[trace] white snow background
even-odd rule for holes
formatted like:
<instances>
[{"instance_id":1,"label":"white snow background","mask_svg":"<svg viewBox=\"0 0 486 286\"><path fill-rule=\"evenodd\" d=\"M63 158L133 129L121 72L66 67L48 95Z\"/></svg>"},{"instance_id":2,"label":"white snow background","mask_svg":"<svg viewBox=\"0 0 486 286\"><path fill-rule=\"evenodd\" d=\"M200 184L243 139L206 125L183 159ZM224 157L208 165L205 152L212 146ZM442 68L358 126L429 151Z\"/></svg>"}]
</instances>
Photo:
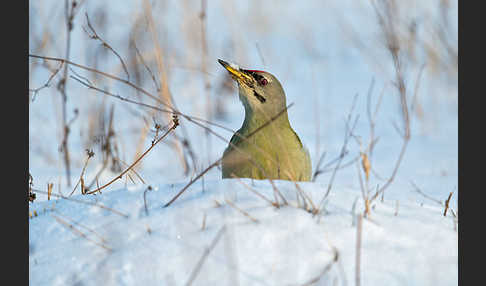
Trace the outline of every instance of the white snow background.
<instances>
[{"instance_id":1,"label":"white snow background","mask_svg":"<svg viewBox=\"0 0 486 286\"><path fill-rule=\"evenodd\" d=\"M61 96L56 86L62 76L60 71L48 87L29 94L29 167L34 190L47 191L47 184L53 183L53 194L49 199L41 192L29 206L29 285L358 285L458 285L458 166L457 67L440 64L449 60L447 51L442 50L435 24L448 23L446 38L457 52L457 1L397 1L402 37L416 23L416 47L401 48L416 53L403 55L403 66L410 106L417 85L417 97L421 110L411 112L411 139L395 179L382 197L372 202L370 215L360 220L365 208L358 176L359 161L337 171L329 194L317 216L305 210L298 187L316 204L320 203L330 184L335 160L339 156L345 133L345 122L357 93L353 116L358 118L354 133L362 142L350 137L343 164L358 156L368 143L370 130L367 114L368 92L373 81L371 101L374 108L383 92L374 134L378 139L371 160L373 171L368 184L372 193L390 177L397 161L402 141L394 125L401 129L401 116L392 60L386 49L378 21L371 4L379 1L208 1L205 15L207 54L204 61L201 33L201 1L150 1L158 40L167 70L168 86L177 106L183 113L207 119L235 130L241 126L245 114L236 90L217 60L222 59L245 68L267 70L278 77L286 91L290 123L310 151L314 170L322 153L330 167L313 182L297 183L275 180L275 185L289 203L276 208L254 192L274 201L274 189L269 181L223 179L217 166L192 185L169 207L163 208L189 181L222 155L228 143L181 118L175 134L186 137L198 159L187 175L173 146L174 136L170 134L147 154L136 169L144 184L131 172L133 182L125 176L95 195L81 195L79 187L69 196L79 178L86 160L86 148L96 153L87 166L84 180L91 181L102 165L101 133L88 133L100 108L114 108L114 126L120 159L129 164L133 161L145 127L153 130L154 121L166 126L165 116L89 89L72 78L68 79L67 119L74 118L70 126L71 186L68 187L63 157L58 148L62 139ZM97 32L126 61L135 50L128 41L135 32L138 47L154 72L158 74L153 41L144 12L144 1L88 1L81 1L71 36L70 60L112 74L125 79L126 75L118 58L85 33L87 13ZM64 58L66 46L64 1L30 1L30 54ZM124 97L154 104L119 82L96 77L84 70L72 67L68 74L87 78L101 88ZM30 58L30 89L42 86L52 74L39 59ZM144 88L156 95L154 83L142 63L138 62ZM208 92L213 111L219 103L223 111L209 118L206 109ZM98 179L103 184L119 174L107 168ZM150 130L142 143L142 151L149 147L155 134ZM213 130L229 141L233 133L213 126ZM450 210L444 217L444 204L451 191ZM444 22L440 3L449 7ZM135 66L130 62L128 69L133 82ZM54 70L59 63L46 61ZM234 88L223 88L225 80ZM425 63L418 87L417 79ZM206 78L211 84L205 89Z\"/></svg>"}]
</instances>

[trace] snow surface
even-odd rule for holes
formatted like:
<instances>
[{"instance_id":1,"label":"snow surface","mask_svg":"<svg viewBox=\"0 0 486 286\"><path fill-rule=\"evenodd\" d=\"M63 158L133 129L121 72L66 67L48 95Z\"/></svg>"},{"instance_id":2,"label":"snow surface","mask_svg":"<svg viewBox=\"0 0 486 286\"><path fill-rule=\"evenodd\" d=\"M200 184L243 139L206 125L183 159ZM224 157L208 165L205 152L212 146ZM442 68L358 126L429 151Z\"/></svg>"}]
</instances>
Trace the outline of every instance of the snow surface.
<instances>
[{"instance_id":1,"label":"snow surface","mask_svg":"<svg viewBox=\"0 0 486 286\"><path fill-rule=\"evenodd\" d=\"M277 186L290 203L287 207L275 208L248 190L236 179L206 182L204 190L199 186L190 191L168 208L161 208L184 184L161 185L155 190L146 192L147 211L143 200L145 187L122 189L83 199L112 208L129 216L127 218L96 206L86 205L68 201L45 201L35 205L38 215L30 222L30 251L29 260L31 285L73 285L79 282L85 285L184 285L189 279L198 262L221 228L226 227L221 238L209 254L194 281L194 285L302 285L320 276L319 285L345 285L353 285L354 281L357 231L357 213L362 211L363 202L359 198L353 211L353 204L358 196L355 189L337 186L325 208L326 214L318 218L297 206L295 185L290 182L278 181ZM397 208L395 200L375 203L371 220L363 220L362 233L361 277L365 285L457 285L457 235L452 217L442 217L443 207L423 205L417 202L401 201ZM272 189L269 183L244 179L243 182L268 198L273 198ZM316 183L301 183L300 185L316 203L326 187ZM53 216L71 220L73 225L85 232L90 240L81 237L62 224L53 222ZM226 201L249 214L249 218ZM95 244L102 242L109 250ZM335 248L339 261L334 262ZM88 231L81 226L88 226L93 232ZM322 274L329 264L331 269Z\"/></svg>"},{"instance_id":2,"label":"snow surface","mask_svg":"<svg viewBox=\"0 0 486 286\"><path fill-rule=\"evenodd\" d=\"M277 209L247 189L243 183L274 201L273 188L268 181L221 179L220 169L214 167L168 208L162 207L198 173L184 175L178 157L169 145L160 144L144 158L138 170L146 184L125 179L116 182L98 195L84 196L77 191L69 200L37 194L36 202L29 204L29 281L31 285L184 285L190 281L194 285L355 285L358 217L364 209L356 166L352 165L337 172L322 214L315 216L305 210L296 198L296 187L293 182L275 181L276 186L290 203ZM361 116L354 131L366 142L369 136L369 125L366 118L366 94L373 78L375 82L373 100L375 104L382 89L386 87L375 130L380 139L373 154L372 163L376 173L385 178L390 176L401 147L401 140L391 122L400 122L397 97L389 81L394 79L389 56L380 45L376 20L368 1L327 1L306 5L290 1L277 5L269 1L208 1L208 74L213 85L211 98L218 98L217 87L227 73L217 62L218 57L246 68L267 70L279 78L286 92L291 124L309 150L314 169L321 153L326 152L326 163L337 157L343 144L344 122L357 93L355 115ZM416 192L411 181L427 195L442 202L453 192L450 206L457 214L457 160L458 154L457 81L435 76L426 66L418 93L424 112L423 119L412 116L411 139L396 178L383 197L373 203L370 217L362 221L360 285L458 285L458 221L450 213L443 217L444 206ZM181 31L198 21L200 1L190 9L177 1L153 2L158 27L160 39L172 39L165 48L171 67L169 86L182 112L206 119L203 73L183 67L200 67L200 46L194 47ZM46 190L47 183L54 183L54 194L69 195L63 161L58 149L61 140L60 97L54 85L42 90L29 104L29 171L33 177L34 189ZM88 50L98 45L87 39L82 28L85 24L84 11L91 15L105 9L109 29L101 35L123 56L128 55L126 42L117 43L116 39L125 37L143 6L137 1L112 1L86 2L75 19L71 57L74 62L90 65ZM144 119L137 108L103 96L70 80L68 84L69 95L68 118L72 118L75 106L83 117L104 101L115 106L115 129L121 143L121 158L128 163L132 161ZM63 20L64 1L43 1L42 5L31 1L30 34L42 35L43 24L48 23L56 36L45 55L64 57L65 28L53 19ZM87 120L75 120L71 127L72 182L76 182L83 167L87 145L97 153L84 174L88 181L93 178L101 166L99 145L84 142ZM180 119L198 156L199 172L220 157L227 143L213 136L208 147L204 130ZM235 130L239 128L243 120L243 109L234 90L223 95L226 115L211 120ZM331 172L326 172L313 183L298 183L316 205L320 202L330 183ZM437 18L435 1L410 1L409 15L424 20ZM118 58L109 56L98 67L107 72L123 75ZM364 45L375 54L369 55L346 34L345 23L358 30ZM31 75L31 89L42 85L51 73L38 67ZM406 66L408 88L412 91L420 66ZM123 96L132 96L134 91L112 82L107 87ZM351 139L345 162L359 154L360 146ZM107 171L99 179L100 183L107 182L118 174ZM384 180L372 175L370 186L383 184ZM228 141L232 133L215 128ZM182 17L188 9L193 12L191 19ZM452 26L457 26L457 15L452 15ZM228 38L234 47L228 54ZM452 12L457 13L457 3L452 3ZM150 146L151 136L146 138L145 147ZM272 34L265 30L272 22ZM372 61L373 56L380 58L379 64ZM89 74L76 69L83 77Z\"/></svg>"}]
</instances>

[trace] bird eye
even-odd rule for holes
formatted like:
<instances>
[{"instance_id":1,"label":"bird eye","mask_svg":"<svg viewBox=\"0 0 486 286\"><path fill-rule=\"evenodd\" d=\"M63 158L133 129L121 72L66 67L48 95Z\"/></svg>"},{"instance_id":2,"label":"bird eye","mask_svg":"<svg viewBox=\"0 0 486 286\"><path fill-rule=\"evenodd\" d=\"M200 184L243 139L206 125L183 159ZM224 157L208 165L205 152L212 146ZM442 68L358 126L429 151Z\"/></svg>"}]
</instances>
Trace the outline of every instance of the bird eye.
<instances>
[{"instance_id":1,"label":"bird eye","mask_svg":"<svg viewBox=\"0 0 486 286\"><path fill-rule=\"evenodd\" d=\"M260 80L260 84L264 86L268 84L268 83L267 79L264 78Z\"/></svg>"}]
</instances>

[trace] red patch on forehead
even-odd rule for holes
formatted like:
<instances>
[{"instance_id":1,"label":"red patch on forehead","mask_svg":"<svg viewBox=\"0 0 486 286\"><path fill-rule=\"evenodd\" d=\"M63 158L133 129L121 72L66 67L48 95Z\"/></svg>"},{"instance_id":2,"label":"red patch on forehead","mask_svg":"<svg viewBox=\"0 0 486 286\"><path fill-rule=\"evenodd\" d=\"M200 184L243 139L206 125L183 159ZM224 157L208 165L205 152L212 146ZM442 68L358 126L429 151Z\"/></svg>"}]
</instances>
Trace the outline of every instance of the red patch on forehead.
<instances>
[{"instance_id":1,"label":"red patch on forehead","mask_svg":"<svg viewBox=\"0 0 486 286\"><path fill-rule=\"evenodd\" d=\"M260 72L261 73L265 71L260 70L247 70L245 71L252 72Z\"/></svg>"}]
</instances>

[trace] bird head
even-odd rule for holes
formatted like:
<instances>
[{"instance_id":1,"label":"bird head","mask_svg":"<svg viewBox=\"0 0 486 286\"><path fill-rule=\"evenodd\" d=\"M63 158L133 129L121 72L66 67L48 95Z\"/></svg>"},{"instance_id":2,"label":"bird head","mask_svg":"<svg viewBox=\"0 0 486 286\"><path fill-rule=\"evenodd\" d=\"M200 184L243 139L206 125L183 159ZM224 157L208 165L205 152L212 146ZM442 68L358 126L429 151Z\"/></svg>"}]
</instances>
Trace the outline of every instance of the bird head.
<instances>
[{"instance_id":1,"label":"bird head","mask_svg":"<svg viewBox=\"0 0 486 286\"><path fill-rule=\"evenodd\" d=\"M286 98L285 93L280 83L275 76L267 72L258 70L249 70L240 68L238 65L228 63L222 60L218 59L218 62L229 72L231 76L238 84L240 99L245 107L246 112L257 113L263 113L268 117L273 116L282 110L286 107Z\"/></svg>"}]
</instances>

